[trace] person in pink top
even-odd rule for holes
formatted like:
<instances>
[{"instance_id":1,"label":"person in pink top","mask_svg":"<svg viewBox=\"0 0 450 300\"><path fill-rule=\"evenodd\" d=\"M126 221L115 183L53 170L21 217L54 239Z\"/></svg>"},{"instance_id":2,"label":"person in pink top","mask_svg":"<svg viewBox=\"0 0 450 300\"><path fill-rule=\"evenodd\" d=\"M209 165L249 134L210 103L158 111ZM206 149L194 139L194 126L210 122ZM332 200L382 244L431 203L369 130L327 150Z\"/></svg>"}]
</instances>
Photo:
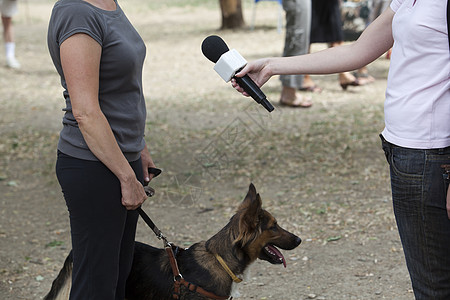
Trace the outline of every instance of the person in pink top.
<instances>
[{"instance_id":1,"label":"person in pink top","mask_svg":"<svg viewBox=\"0 0 450 300\"><path fill-rule=\"evenodd\" d=\"M450 53L446 14L447 8L447 0L426 1L422 0L393 0L390 6L373 22L369 25L357 41L353 43L302 56L269 58L260 59L250 63L236 76L248 75L261 87L271 76L285 74L326 74L342 72L360 68L373 61L393 47L387 85L385 105L385 128L380 136L384 152L390 167L392 195L394 211L407 265L416 299L450 299L450 192L449 188L450 166ZM232 85L240 92L248 96L236 82L232 80Z\"/></svg>"}]
</instances>

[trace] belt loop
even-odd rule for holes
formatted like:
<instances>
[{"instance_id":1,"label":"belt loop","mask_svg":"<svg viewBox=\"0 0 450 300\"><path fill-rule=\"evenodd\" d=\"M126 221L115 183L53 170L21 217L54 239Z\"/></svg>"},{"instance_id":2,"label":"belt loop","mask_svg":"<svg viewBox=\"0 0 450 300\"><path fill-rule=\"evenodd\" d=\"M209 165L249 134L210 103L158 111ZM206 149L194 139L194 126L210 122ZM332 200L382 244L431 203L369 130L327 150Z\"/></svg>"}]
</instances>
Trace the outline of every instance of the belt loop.
<instances>
[{"instance_id":1,"label":"belt loop","mask_svg":"<svg viewBox=\"0 0 450 300\"><path fill-rule=\"evenodd\" d=\"M440 148L439 147L438 152L439 155L443 155L445 151L445 148Z\"/></svg>"}]
</instances>

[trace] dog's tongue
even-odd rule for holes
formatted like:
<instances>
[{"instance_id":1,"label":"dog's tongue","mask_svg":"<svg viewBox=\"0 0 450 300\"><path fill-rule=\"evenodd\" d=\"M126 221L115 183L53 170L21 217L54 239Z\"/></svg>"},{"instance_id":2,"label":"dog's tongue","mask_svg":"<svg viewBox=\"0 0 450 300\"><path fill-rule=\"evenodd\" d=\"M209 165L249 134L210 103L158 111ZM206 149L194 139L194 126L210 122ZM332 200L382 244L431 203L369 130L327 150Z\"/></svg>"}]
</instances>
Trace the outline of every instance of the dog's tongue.
<instances>
[{"instance_id":1,"label":"dog's tongue","mask_svg":"<svg viewBox=\"0 0 450 300\"><path fill-rule=\"evenodd\" d=\"M284 257L280 251L275 247L269 244L268 246L267 244L267 248L272 252L278 257L279 257L283 264L286 269L286 262Z\"/></svg>"}]
</instances>

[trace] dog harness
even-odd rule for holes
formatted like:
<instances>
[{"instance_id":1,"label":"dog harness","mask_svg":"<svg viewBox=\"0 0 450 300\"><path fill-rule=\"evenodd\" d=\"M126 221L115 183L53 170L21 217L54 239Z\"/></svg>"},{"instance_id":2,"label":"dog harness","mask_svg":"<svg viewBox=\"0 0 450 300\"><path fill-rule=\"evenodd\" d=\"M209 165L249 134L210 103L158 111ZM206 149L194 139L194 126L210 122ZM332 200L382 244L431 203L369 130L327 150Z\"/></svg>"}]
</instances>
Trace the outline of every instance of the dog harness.
<instances>
[{"instance_id":1,"label":"dog harness","mask_svg":"<svg viewBox=\"0 0 450 300\"><path fill-rule=\"evenodd\" d=\"M211 292L207 291L201 287L191 283L185 280L181 274L179 270L173 249L175 248L177 252L180 248L168 242L165 247L166 252L167 252L172 269L174 277L174 286L173 299L180 299L180 295L181 287L182 286L186 287L189 291L198 293L202 295L211 299L223 300L232 299L232 297L223 296L219 296Z\"/></svg>"}]
</instances>

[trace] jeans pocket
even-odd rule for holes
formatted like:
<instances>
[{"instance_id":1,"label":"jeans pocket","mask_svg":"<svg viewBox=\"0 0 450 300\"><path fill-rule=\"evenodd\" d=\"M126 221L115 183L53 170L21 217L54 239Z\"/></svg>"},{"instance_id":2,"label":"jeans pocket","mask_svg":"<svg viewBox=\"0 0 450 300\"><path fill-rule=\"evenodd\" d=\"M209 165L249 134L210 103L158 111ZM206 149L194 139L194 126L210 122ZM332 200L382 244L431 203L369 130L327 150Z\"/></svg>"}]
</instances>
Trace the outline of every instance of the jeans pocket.
<instances>
[{"instance_id":1,"label":"jeans pocket","mask_svg":"<svg viewBox=\"0 0 450 300\"><path fill-rule=\"evenodd\" d=\"M392 170L396 175L413 179L417 179L422 177L424 173L425 163L425 152L421 150L411 149L399 147L392 147L390 155L390 162Z\"/></svg>"}]
</instances>

